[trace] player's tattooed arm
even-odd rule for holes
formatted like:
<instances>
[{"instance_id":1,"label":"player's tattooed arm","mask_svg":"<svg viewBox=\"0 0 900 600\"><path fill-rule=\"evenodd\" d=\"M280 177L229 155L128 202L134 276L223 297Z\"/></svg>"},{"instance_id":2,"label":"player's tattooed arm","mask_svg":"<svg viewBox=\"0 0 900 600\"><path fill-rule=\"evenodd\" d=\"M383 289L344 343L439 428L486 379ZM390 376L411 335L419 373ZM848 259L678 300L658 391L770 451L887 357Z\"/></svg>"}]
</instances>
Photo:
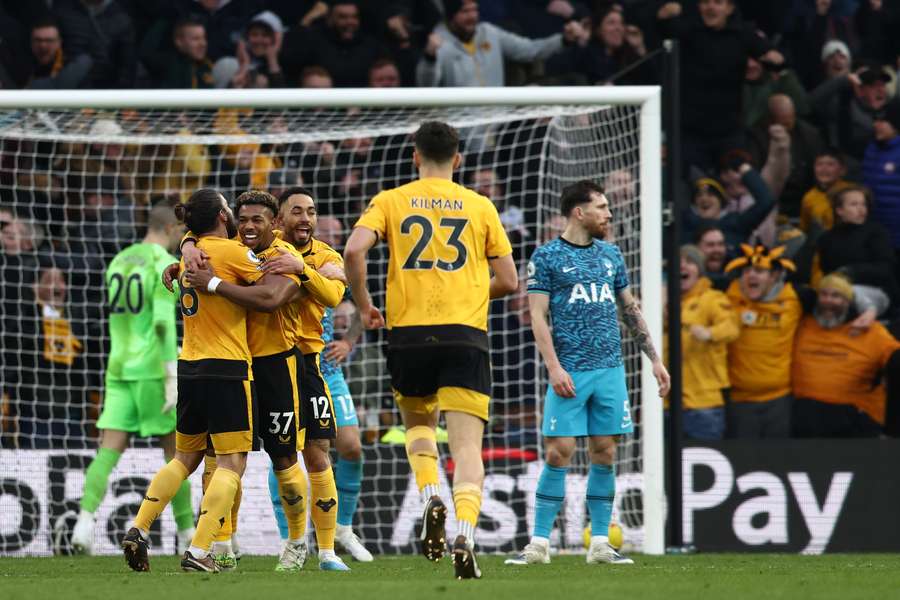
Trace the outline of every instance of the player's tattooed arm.
<instances>
[{"instance_id":1,"label":"player's tattooed arm","mask_svg":"<svg viewBox=\"0 0 900 600\"><path fill-rule=\"evenodd\" d=\"M618 293L618 303L623 322L640 349L653 362L659 360L659 356L655 348L646 323L643 317L637 301L633 296L629 289L625 288Z\"/></svg>"},{"instance_id":2,"label":"player's tattooed arm","mask_svg":"<svg viewBox=\"0 0 900 600\"><path fill-rule=\"evenodd\" d=\"M622 318L630 334L637 343L640 349L652 362L652 371L658 385L658 393L660 397L665 397L670 390L671 380L667 370L655 348L646 323L636 300L627 287L618 292L617 297L618 304Z\"/></svg>"}]
</instances>

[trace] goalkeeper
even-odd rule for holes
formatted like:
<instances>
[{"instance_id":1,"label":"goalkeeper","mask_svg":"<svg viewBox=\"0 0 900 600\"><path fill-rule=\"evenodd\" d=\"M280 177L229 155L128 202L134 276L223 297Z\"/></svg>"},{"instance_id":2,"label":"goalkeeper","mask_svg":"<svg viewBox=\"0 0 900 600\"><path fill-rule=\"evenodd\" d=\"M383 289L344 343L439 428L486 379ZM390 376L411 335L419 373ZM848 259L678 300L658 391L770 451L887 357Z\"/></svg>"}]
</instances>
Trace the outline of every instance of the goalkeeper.
<instances>
[{"instance_id":1,"label":"goalkeeper","mask_svg":"<svg viewBox=\"0 0 900 600\"><path fill-rule=\"evenodd\" d=\"M72 534L72 545L76 552L91 554L95 532L95 513L106 493L109 476L127 447L132 433L142 437L159 436L167 462L174 456L177 388L177 369L176 298L163 287L160 276L164 268L176 260L170 253L178 244L184 232L170 205L159 203L150 211L148 232L142 242L131 245L115 256L106 271L107 303L109 311L109 331L111 346L105 378L105 402L96 427L102 431L100 449L87 470L79 517ZM178 531L178 552L183 553L189 545L194 531L189 482L185 480L171 502Z\"/></svg>"}]
</instances>

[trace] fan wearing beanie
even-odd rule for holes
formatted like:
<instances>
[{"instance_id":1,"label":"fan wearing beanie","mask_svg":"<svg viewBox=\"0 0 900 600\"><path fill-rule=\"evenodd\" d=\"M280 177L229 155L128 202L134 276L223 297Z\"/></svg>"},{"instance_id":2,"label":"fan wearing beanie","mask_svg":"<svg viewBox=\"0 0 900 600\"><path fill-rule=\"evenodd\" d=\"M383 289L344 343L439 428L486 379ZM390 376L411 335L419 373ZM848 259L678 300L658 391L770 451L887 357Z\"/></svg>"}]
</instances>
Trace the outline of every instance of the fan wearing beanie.
<instances>
[{"instance_id":1,"label":"fan wearing beanie","mask_svg":"<svg viewBox=\"0 0 900 600\"><path fill-rule=\"evenodd\" d=\"M680 252L682 373L683 379L682 403L683 411L683 432L686 438L697 440L717 440L723 438L725 430L725 405L723 390L730 387L727 358L727 345L738 337L738 324L730 302L724 293L713 289L711 282L704 275L705 256L696 245L684 245ZM665 342L668 349L668 331Z\"/></svg>"},{"instance_id":2,"label":"fan wearing beanie","mask_svg":"<svg viewBox=\"0 0 900 600\"><path fill-rule=\"evenodd\" d=\"M438 24L430 35L416 71L417 86L425 87L503 86L505 82L504 61L531 62L543 60L561 51L565 45L586 41L589 35L579 23L573 20L566 23L561 33L540 39L530 39L511 33L492 24L480 21L478 1L473 0L444 0L444 22Z\"/></svg>"},{"instance_id":3,"label":"fan wearing beanie","mask_svg":"<svg viewBox=\"0 0 900 600\"><path fill-rule=\"evenodd\" d=\"M853 304L857 291L847 277L840 273L831 273L818 281L816 303L813 314L804 317L797 332L792 369L793 391L795 397L793 431L794 437L877 437L885 424L887 388L896 396L897 382L900 377L900 343L878 321L863 329L856 327L856 313ZM886 375L887 385L879 375Z\"/></svg>"},{"instance_id":4,"label":"fan wearing beanie","mask_svg":"<svg viewBox=\"0 0 900 600\"><path fill-rule=\"evenodd\" d=\"M766 218L775 206L775 198L759 172L739 157L734 165L727 165L727 169L734 172L736 177L747 189L754 200L753 204L742 212L726 210L728 195L722 184L717 180L706 177L694 181L691 205L684 208L682 214L684 234L687 239L693 239L696 232L702 228L714 226L721 230L725 237L727 257L732 258L739 254L739 245L750 238L752 234Z\"/></svg>"}]
</instances>

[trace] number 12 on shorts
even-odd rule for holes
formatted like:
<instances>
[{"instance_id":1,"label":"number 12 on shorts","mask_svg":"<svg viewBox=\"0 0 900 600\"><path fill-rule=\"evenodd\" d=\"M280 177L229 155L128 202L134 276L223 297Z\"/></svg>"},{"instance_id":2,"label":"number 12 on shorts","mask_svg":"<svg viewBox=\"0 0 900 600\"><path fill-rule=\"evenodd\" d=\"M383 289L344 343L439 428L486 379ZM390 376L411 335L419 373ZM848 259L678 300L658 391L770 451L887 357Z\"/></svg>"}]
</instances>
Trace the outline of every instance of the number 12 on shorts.
<instances>
[{"instance_id":1,"label":"number 12 on shorts","mask_svg":"<svg viewBox=\"0 0 900 600\"><path fill-rule=\"evenodd\" d=\"M310 397L310 403L312 403L314 418L323 420L331 418L330 402L326 396Z\"/></svg>"}]
</instances>

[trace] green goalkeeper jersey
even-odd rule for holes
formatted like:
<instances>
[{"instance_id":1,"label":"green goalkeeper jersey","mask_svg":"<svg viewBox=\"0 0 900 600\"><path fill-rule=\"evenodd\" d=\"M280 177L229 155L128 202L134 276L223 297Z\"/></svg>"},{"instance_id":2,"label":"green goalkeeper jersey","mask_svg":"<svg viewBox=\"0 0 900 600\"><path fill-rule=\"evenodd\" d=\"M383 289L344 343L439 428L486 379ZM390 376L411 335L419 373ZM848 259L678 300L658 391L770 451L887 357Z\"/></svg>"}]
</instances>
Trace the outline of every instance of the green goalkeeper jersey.
<instances>
[{"instance_id":1,"label":"green goalkeeper jersey","mask_svg":"<svg viewBox=\"0 0 900 600\"><path fill-rule=\"evenodd\" d=\"M111 347L107 368L107 378L126 381L165 378L165 362L177 361L176 304L177 296L169 292L161 282L161 274L165 267L177 260L161 246L153 243L137 243L123 250L114 257L106 272L107 304L109 311L109 328Z\"/></svg>"}]
</instances>

